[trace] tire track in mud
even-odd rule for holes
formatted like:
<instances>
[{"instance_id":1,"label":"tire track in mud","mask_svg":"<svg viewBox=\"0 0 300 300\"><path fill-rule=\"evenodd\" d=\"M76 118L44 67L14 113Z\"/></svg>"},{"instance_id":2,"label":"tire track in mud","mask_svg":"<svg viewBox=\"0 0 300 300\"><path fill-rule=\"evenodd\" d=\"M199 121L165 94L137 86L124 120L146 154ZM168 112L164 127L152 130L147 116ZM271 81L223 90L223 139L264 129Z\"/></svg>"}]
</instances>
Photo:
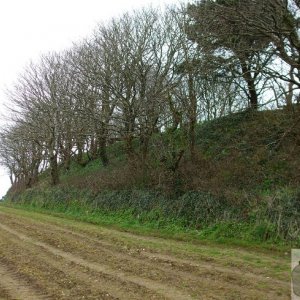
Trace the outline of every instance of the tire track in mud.
<instances>
[{"instance_id":1,"label":"tire track in mud","mask_svg":"<svg viewBox=\"0 0 300 300\"><path fill-rule=\"evenodd\" d=\"M94 237L91 237L85 234L79 233L53 225L51 225L51 229L61 234L67 235L71 235L75 238L76 237L98 245L102 251L115 256L115 258L122 259L127 258L138 263L142 262L144 265L153 266L153 262L164 264L163 268L165 269L168 265L182 270L186 268L189 272L192 267L194 271L198 270L200 276L204 271L206 275L216 275L216 273L221 277L225 274L233 276L238 276L241 281L240 284L244 284L242 281L252 280L254 279L262 282L267 282L271 280L266 280L266 276L260 274L248 273L235 267L230 268L219 266L212 259L208 262L204 261L198 262L188 259L184 259L165 254L146 251L144 248L136 252L131 252L131 254L123 250L122 253L117 253L115 248L113 252L111 249L115 247L113 243L101 240ZM282 281L272 278L272 284L282 285ZM176 271L180 273L180 270Z\"/></svg>"},{"instance_id":2,"label":"tire track in mud","mask_svg":"<svg viewBox=\"0 0 300 300\"><path fill-rule=\"evenodd\" d=\"M69 261L81 266L89 268L89 269L106 275L111 276L117 279L121 282L130 282L155 292L163 296L167 299L189 300L193 298L189 295L185 294L171 286L168 286L152 280L131 275L113 269L106 265L99 264L85 260L80 257L56 248L47 244L43 242L37 241L8 227L7 225L0 224L0 228L6 231L24 241L28 242L32 244L40 247L55 255L59 256Z\"/></svg>"},{"instance_id":3,"label":"tire track in mud","mask_svg":"<svg viewBox=\"0 0 300 300\"><path fill-rule=\"evenodd\" d=\"M207 288L214 284L217 278L225 285L227 289L238 290L242 289L249 294L256 293L258 296L261 285L269 285L269 295L274 294L276 297L279 286L283 291L286 287L286 283L275 279L271 279L259 274L248 273L241 269L218 266L210 262L196 262L191 260L178 258L168 255L157 253L153 253L145 251L139 251L137 256L136 253L129 253L122 251L116 252L115 246L111 243L91 237L85 234L79 233L66 229L57 226L52 224L47 226L41 222L38 230L46 233L51 231L51 234L64 235L64 241L71 237L69 236L97 245L97 249L106 255L126 264L130 263L141 264L145 267L151 268L167 274L174 274L175 271L177 276L181 277L183 282L191 287L193 287L201 277L205 277L206 286L202 284L201 288ZM26 225L10 220L11 224L17 228L25 226L28 232L33 233L36 229L36 224ZM170 281L170 276L168 279L164 281Z\"/></svg>"},{"instance_id":4,"label":"tire track in mud","mask_svg":"<svg viewBox=\"0 0 300 300\"><path fill-rule=\"evenodd\" d=\"M21 299L32 300L37 300L48 299L44 296L43 296L32 288L23 280L19 278L15 273L10 270L0 261L0 299L18 299L23 300Z\"/></svg>"},{"instance_id":5,"label":"tire track in mud","mask_svg":"<svg viewBox=\"0 0 300 300\"><path fill-rule=\"evenodd\" d=\"M112 293L110 294L121 299L162 299L183 299L176 296L183 296L187 299L191 298L189 294L199 299L288 299L288 283L278 280L274 283L273 279L267 279L263 274L247 273L247 269L227 266L220 264L215 259L209 260L196 257L179 258L186 253L181 250L174 256L155 250L151 246L143 248L142 243L136 240L146 241L150 240L171 245L177 245L177 241L171 241L158 238L139 236L130 233L117 231L113 228L109 236L110 229L88 224L75 223L67 220L65 225L64 220L44 215L38 215L36 219L31 219L27 216L12 213L0 212L0 223L11 230L10 234L21 240L25 237L26 244L30 243L36 247L36 254L40 248L63 261L73 264L66 269L70 273L76 272L80 266L84 273L84 268L88 269L86 280L90 277L97 278L91 273L101 274L101 279L107 277L107 284L113 282L120 291L119 295ZM124 296L122 287L131 285L136 287L132 290L145 289L144 296L135 298L136 294ZM44 245L60 251L64 254L72 255L67 258L56 252L52 252L45 248ZM129 239L129 248L127 248L127 239L123 240L124 237L132 236L135 241L132 245ZM140 284L141 280L151 285L145 286ZM142 266L149 274L139 271ZM127 281L123 279L134 279L139 281ZM101 266L101 268L95 268L91 269L92 266ZM270 260L274 261L275 257L269 256ZM172 293L175 289L180 295ZM91 251L91 247L95 247L95 251ZM159 291L160 296L154 294ZM241 253L247 252L242 249ZM55 265L52 260L51 265ZM107 270L112 273L107 274ZM163 290L159 290L162 286Z\"/></svg>"},{"instance_id":6,"label":"tire track in mud","mask_svg":"<svg viewBox=\"0 0 300 300\"><path fill-rule=\"evenodd\" d=\"M33 272L35 276L39 278L40 289L49 295L49 299L108 299L131 299L136 300L140 299L143 293L149 297L153 295L153 299L158 299L155 294L151 295L149 291L139 286L128 283L120 285L120 282L106 276L100 276L99 273L91 271L87 268L68 261L47 251L41 251L40 247L22 240L6 231L0 230L0 255L6 256L3 252L4 245L3 240L5 240L5 252L11 253L6 260L6 265L11 265L16 264L18 269L22 270L25 266L27 276ZM34 259L20 262L21 256L34 257ZM42 266L46 261L46 269ZM12 255L13 252L18 252L17 255ZM26 267L30 264L30 270ZM61 293L57 294L58 289ZM36 270L42 272L35 272Z\"/></svg>"}]
</instances>

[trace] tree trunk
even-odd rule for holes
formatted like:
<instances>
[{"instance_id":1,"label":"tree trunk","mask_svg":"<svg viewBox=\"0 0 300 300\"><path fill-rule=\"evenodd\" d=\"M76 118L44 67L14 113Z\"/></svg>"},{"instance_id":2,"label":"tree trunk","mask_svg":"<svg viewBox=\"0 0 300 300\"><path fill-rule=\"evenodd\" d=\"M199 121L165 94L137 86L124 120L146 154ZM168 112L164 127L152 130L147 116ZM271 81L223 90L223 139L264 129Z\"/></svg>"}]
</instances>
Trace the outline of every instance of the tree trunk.
<instances>
[{"instance_id":1,"label":"tree trunk","mask_svg":"<svg viewBox=\"0 0 300 300\"><path fill-rule=\"evenodd\" d=\"M51 183L53 185L57 185L59 182L59 174L57 158L57 154L53 152L50 157L50 165Z\"/></svg>"},{"instance_id":2,"label":"tree trunk","mask_svg":"<svg viewBox=\"0 0 300 300\"><path fill-rule=\"evenodd\" d=\"M131 134L125 137L125 149L127 157L129 160L133 159L134 154L133 143L133 138Z\"/></svg>"},{"instance_id":3,"label":"tree trunk","mask_svg":"<svg viewBox=\"0 0 300 300\"><path fill-rule=\"evenodd\" d=\"M12 186L14 183L13 174L11 171L9 176L10 180Z\"/></svg>"},{"instance_id":4,"label":"tree trunk","mask_svg":"<svg viewBox=\"0 0 300 300\"><path fill-rule=\"evenodd\" d=\"M83 150L84 146L84 143L81 141L77 140L76 144L78 153L77 154L77 163L82 166L86 166L85 165L83 157L84 149Z\"/></svg>"},{"instance_id":5,"label":"tree trunk","mask_svg":"<svg viewBox=\"0 0 300 300\"><path fill-rule=\"evenodd\" d=\"M168 102L169 106L172 116L172 129L170 130L175 131L182 123L182 113L178 111L175 107L175 106L172 101L172 97L170 94L168 97Z\"/></svg>"},{"instance_id":6,"label":"tree trunk","mask_svg":"<svg viewBox=\"0 0 300 300\"><path fill-rule=\"evenodd\" d=\"M292 81L294 81L294 74L293 76L294 69L292 66L289 73L291 81L289 82L288 86L288 90L286 92L286 105L288 110L292 111L293 107L293 101L292 103L293 97L293 85L294 85Z\"/></svg>"},{"instance_id":7,"label":"tree trunk","mask_svg":"<svg viewBox=\"0 0 300 300\"><path fill-rule=\"evenodd\" d=\"M143 133L140 138L141 154L142 164L145 165L147 159L149 146L149 140L150 136L146 135L148 134L144 132Z\"/></svg>"},{"instance_id":8,"label":"tree trunk","mask_svg":"<svg viewBox=\"0 0 300 300\"><path fill-rule=\"evenodd\" d=\"M99 139L99 155L102 163L105 168L109 163L109 161L107 153L107 147L106 136L101 136Z\"/></svg>"},{"instance_id":9,"label":"tree trunk","mask_svg":"<svg viewBox=\"0 0 300 300\"><path fill-rule=\"evenodd\" d=\"M135 118L133 115L132 111L128 112L130 113L127 112L127 117L125 127L125 138L124 136L125 144L125 149L128 159L131 160L133 159L134 155L133 140L134 136L135 122Z\"/></svg>"},{"instance_id":10,"label":"tree trunk","mask_svg":"<svg viewBox=\"0 0 300 300\"><path fill-rule=\"evenodd\" d=\"M197 118L197 101L194 88L194 81L193 77L190 73L189 75L189 79L188 83L189 89L189 98L190 102L189 117L189 131L188 135L189 143L189 147L191 159L193 162L195 159L195 142L196 138L195 137L195 133Z\"/></svg>"},{"instance_id":11,"label":"tree trunk","mask_svg":"<svg viewBox=\"0 0 300 300\"><path fill-rule=\"evenodd\" d=\"M34 183L38 182L39 168L41 161L40 163L40 159L39 161L35 163L35 166L33 172Z\"/></svg>"},{"instance_id":12,"label":"tree trunk","mask_svg":"<svg viewBox=\"0 0 300 300\"><path fill-rule=\"evenodd\" d=\"M25 184L26 188L31 188L32 187L33 179L32 181L32 177L29 173L29 175L26 175L25 178Z\"/></svg>"},{"instance_id":13,"label":"tree trunk","mask_svg":"<svg viewBox=\"0 0 300 300\"><path fill-rule=\"evenodd\" d=\"M247 84L248 90L248 96L250 103L250 108L254 110L257 110L258 108L258 97L255 85L255 79L252 77L250 68L248 67L246 62L242 60L241 64L243 75L242 75Z\"/></svg>"},{"instance_id":14,"label":"tree trunk","mask_svg":"<svg viewBox=\"0 0 300 300\"><path fill-rule=\"evenodd\" d=\"M96 137L92 137L91 139L90 150L90 159L93 160L97 159L98 147L97 143L97 139Z\"/></svg>"}]
</instances>

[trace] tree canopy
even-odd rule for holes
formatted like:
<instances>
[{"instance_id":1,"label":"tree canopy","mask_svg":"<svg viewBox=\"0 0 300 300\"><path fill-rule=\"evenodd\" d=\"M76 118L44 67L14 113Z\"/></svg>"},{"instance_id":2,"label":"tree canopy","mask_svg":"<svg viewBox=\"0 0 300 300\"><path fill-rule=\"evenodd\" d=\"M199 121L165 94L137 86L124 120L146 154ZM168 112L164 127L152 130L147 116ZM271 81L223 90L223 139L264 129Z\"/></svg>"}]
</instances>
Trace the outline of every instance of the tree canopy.
<instances>
[{"instance_id":1,"label":"tree canopy","mask_svg":"<svg viewBox=\"0 0 300 300\"><path fill-rule=\"evenodd\" d=\"M184 6L167 8L164 12L151 8L125 14L104 25L99 25L94 31L92 37L76 44L70 50L43 55L38 62L31 63L8 92L12 122L1 130L0 162L10 171L12 184L29 187L38 180L38 175L46 169L50 170L52 185L59 184L59 168L69 169L72 160L83 166L89 161L99 158L106 168L110 163L106 148L113 143L121 143L128 162L139 161L143 167L147 167L149 152L154 151L158 162L164 164L169 171L176 172L184 152L193 160L195 153L195 132L197 124L249 108L253 110L286 106L291 106L299 100L300 78L299 1L269 0L203 0Z\"/></svg>"}]
</instances>

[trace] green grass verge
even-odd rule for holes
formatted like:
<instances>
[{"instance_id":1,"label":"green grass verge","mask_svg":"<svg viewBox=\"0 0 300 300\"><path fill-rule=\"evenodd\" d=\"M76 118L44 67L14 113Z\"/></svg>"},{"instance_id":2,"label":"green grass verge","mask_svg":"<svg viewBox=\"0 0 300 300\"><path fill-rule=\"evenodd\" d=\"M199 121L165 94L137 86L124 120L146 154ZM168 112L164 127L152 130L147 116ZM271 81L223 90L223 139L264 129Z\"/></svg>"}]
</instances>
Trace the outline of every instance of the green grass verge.
<instances>
[{"instance_id":1,"label":"green grass verge","mask_svg":"<svg viewBox=\"0 0 300 300\"><path fill-rule=\"evenodd\" d=\"M6 201L0 206L20 209L32 212L37 212L64 218L86 222L123 231L131 232L137 234L172 239L194 243L214 243L226 245L226 247L232 246L236 246L269 251L288 252L292 246L283 241L275 240L262 241L257 238L256 234L257 228L253 227L253 224L242 223L224 222L198 230L188 228L184 226L182 220L178 220L159 216L159 211L151 211L135 217L130 210L120 212L104 212L99 209L92 209L88 205L84 205L78 201L73 201L67 205L60 203L50 208L41 206L36 203L14 203Z\"/></svg>"}]
</instances>

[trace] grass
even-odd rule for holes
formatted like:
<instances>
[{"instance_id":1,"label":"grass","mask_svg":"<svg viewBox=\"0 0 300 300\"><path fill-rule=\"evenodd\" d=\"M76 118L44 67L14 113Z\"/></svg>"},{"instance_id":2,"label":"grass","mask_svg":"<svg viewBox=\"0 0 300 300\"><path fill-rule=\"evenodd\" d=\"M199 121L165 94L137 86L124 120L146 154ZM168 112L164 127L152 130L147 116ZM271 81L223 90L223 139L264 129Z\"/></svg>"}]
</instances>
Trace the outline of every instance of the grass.
<instances>
[{"instance_id":1,"label":"grass","mask_svg":"<svg viewBox=\"0 0 300 300\"><path fill-rule=\"evenodd\" d=\"M74 202L67 207L63 204L48 208L42 207L38 205L4 202L0 206L21 209L30 212L37 212L73 220L82 221L88 223L130 232L142 235L148 235L152 236L172 239L194 243L216 243L228 246L236 246L262 250L284 252L289 251L290 247L283 241L278 241L271 240L264 242L255 238L255 236L251 236L251 224L237 224L237 226L227 223L223 223L198 230L185 227L182 221L174 218L167 218L153 219L151 215L155 212L145 213L144 216L135 217L130 210L119 212L103 212L100 210L93 210L88 206L84 206L79 202ZM231 227L231 232L228 234L228 227Z\"/></svg>"}]
</instances>

